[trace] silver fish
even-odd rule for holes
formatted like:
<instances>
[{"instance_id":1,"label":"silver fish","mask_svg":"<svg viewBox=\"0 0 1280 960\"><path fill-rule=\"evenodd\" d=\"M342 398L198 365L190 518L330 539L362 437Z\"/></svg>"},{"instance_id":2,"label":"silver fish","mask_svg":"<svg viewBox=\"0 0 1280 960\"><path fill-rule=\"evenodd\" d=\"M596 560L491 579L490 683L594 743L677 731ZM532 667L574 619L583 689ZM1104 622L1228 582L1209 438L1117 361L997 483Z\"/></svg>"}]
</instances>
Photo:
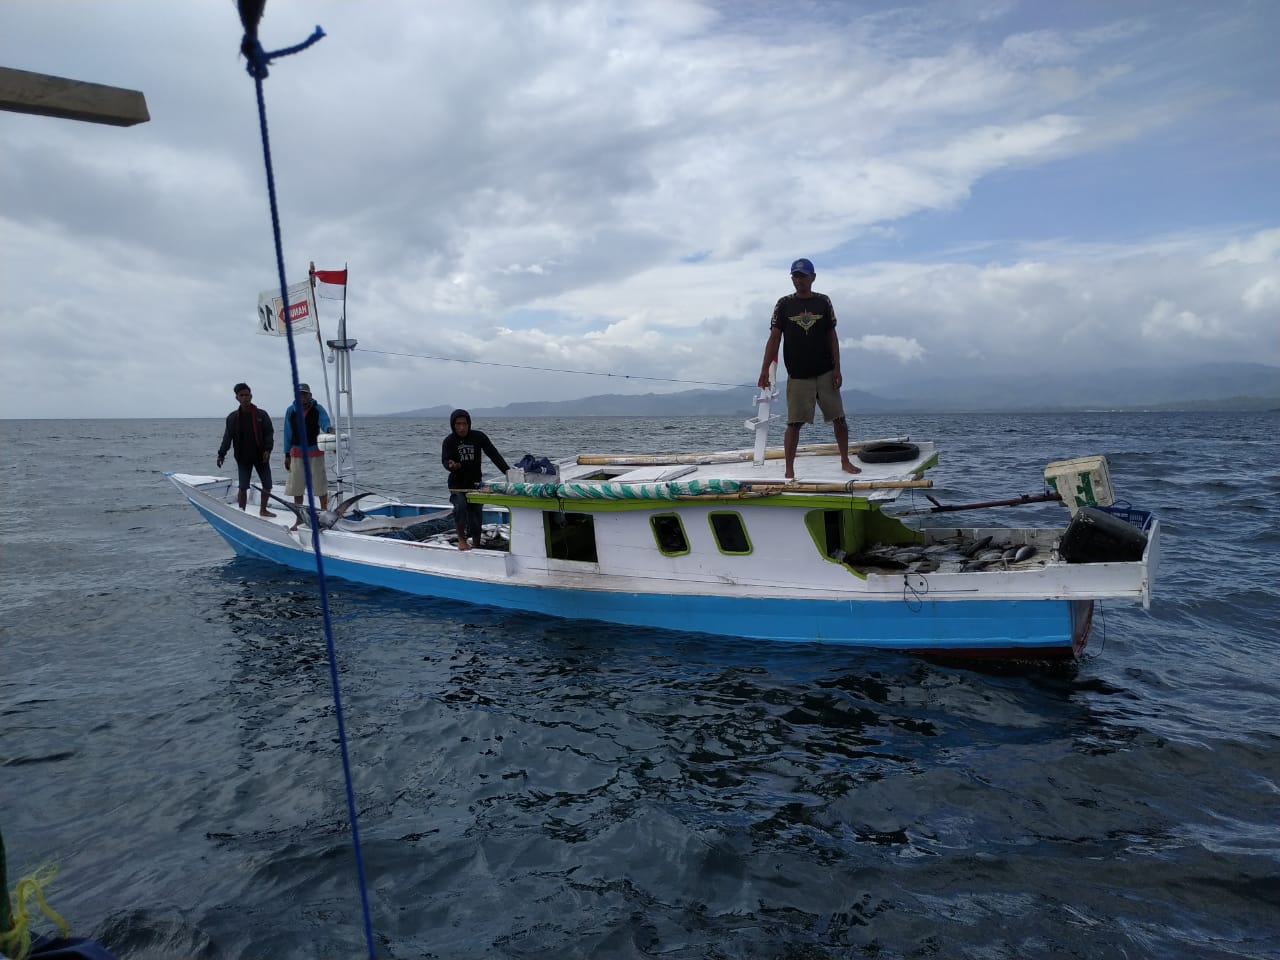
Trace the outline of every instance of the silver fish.
<instances>
[{"instance_id":1,"label":"silver fish","mask_svg":"<svg viewBox=\"0 0 1280 960\"><path fill-rule=\"evenodd\" d=\"M365 492L346 499L339 503L334 510L325 509L317 511L317 520L320 529L332 529L355 503L364 497L371 495L371 492ZM272 492L271 498L293 511L300 524L309 524L309 512L305 506L287 501Z\"/></svg>"}]
</instances>

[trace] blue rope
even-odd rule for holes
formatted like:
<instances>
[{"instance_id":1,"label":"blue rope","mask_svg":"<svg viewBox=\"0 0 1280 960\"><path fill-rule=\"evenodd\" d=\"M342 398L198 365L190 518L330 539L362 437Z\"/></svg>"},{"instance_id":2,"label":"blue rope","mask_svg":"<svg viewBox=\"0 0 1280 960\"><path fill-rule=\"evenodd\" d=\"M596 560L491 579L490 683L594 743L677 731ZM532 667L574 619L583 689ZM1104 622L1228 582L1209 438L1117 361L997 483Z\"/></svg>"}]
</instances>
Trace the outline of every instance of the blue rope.
<instances>
[{"instance_id":1,"label":"blue rope","mask_svg":"<svg viewBox=\"0 0 1280 960\"><path fill-rule=\"evenodd\" d=\"M248 43L251 53L246 55L247 61L247 70L249 74L259 81L266 78L268 74L268 64L271 60L301 52L325 36L321 27L317 25L312 35L306 40L299 44L269 53L263 50L256 37L250 40L247 35L241 50Z\"/></svg>"},{"instance_id":2,"label":"blue rope","mask_svg":"<svg viewBox=\"0 0 1280 960\"><path fill-rule=\"evenodd\" d=\"M340 689L327 588L313 486L303 407L298 387L300 380L292 325L285 320L294 398L295 431L302 440L307 506L317 573L330 675L345 784L347 805L362 906L365 939L370 960L376 960L366 880L361 849L357 814ZM264 52L256 36L257 19L261 14L261 3L256 5L256 11L245 12L246 3L241 3L241 18L246 30L241 49L248 61L248 71L255 83L281 299L287 319L289 302L282 248L282 238L271 157L262 80L268 75L268 63L273 59L299 52L324 37L323 31L317 26L311 37L303 43L271 53Z\"/></svg>"}]
</instances>

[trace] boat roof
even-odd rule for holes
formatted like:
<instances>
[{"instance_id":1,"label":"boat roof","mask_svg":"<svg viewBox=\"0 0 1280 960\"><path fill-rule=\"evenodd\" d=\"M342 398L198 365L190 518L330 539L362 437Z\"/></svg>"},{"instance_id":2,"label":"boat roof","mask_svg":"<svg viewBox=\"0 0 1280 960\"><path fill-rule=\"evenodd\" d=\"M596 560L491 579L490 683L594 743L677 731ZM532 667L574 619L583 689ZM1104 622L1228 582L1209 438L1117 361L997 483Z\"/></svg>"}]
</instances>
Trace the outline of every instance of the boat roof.
<instances>
[{"instance_id":1,"label":"boat roof","mask_svg":"<svg viewBox=\"0 0 1280 960\"><path fill-rule=\"evenodd\" d=\"M917 452L911 458L891 463L868 463L851 454L851 459L862 471L857 474L844 473L833 443L800 447L795 458L795 481L790 483L785 476L785 462L781 450L771 448L768 458L758 465L753 462L752 451L717 451L689 454L588 454L558 460L559 481L575 483L598 481L629 484L671 481L732 481L748 486L777 485L779 492L829 494L850 483L887 482L919 479L923 472L937 463L936 445L931 442L910 442ZM902 493L903 487L882 489L849 487L850 492L855 492L869 500L891 501ZM907 443L902 438L890 441L865 441ZM850 446L855 449L860 445L854 441Z\"/></svg>"}]
</instances>

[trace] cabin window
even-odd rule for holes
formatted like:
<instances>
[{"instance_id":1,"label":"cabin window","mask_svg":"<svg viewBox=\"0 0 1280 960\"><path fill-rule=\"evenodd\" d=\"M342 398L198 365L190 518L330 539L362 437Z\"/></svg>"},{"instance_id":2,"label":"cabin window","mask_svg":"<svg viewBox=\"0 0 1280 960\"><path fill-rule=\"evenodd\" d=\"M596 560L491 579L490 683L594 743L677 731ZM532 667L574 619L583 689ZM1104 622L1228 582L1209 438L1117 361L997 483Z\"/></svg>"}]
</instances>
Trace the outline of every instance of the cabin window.
<instances>
[{"instance_id":1,"label":"cabin window","mask_svg":"<svg viewBox=\"0 0 1280 960\"><path fill-rule=\"evenodd\" d=\"M594 516L590 514L546 511L543 515L547 554L548 558L584 562L598 562L594 526Z\"/></svg>"},{"instance_id":2,"label":"cabin window","mask_svg":"<svg viewBox=\"0 0 1280 960\"><path fill-rule=\"evenodd\" d=\"M736 513L722 512L712 512L708 518L717 544L721 552L728 554L748 554L752 552L752 547L740 515Z\"/></svg>"},{"instance_id":3,"label":"cabin window","mask_svg":"<svg viewBox=\"0 0 1280 960\"><path fill-rule=\"evenodd\" d=\"M824 554L829 557L836 555L836 551L843 548L843 539L841 535L841 515L839 511L824 511L823 515L824 537Z\"/></svg>"},{"instance_id":4,"label":"cabin window","mask_svg":"<svg viewBox=\"0 0 1280 960\"><path fill-rule=\"evenodd\" d=\"M651 517L650 521L653 534L660 552L667 556L687 555L690 551L688 540L679 517L673 514L661 514Z\"/></svg>"},{"instance_id":5,"label":"cabin window","mask_svg":"<svg viewBox=\"0 0 1280 960\"><path fill-rule=\"evenodd\" d=\"M862 541L866 512L857 513L851 510L814 510L806 512L804 522L816 546L825 557L835 562L843 562L845 556L854 552Z\"/></svg>"}]
</instances>

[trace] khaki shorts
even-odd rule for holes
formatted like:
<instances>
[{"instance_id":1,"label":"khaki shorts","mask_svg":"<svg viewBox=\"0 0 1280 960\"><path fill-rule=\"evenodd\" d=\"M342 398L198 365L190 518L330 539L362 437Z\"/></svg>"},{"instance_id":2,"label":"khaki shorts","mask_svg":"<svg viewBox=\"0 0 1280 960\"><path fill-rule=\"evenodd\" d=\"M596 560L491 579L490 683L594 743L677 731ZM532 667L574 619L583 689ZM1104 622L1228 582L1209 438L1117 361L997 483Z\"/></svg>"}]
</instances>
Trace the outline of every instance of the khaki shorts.
<instances>
[{"instance_id":1,"label":"khaki shorts","mask_svg":"<svg viewBox=\"0 0 1280 960\"><path fill-rule=\"evenodd\" d=\"M821 408L824 418L827 422L843 418L845 415L840 394L833 385L833 372L829 371L814 378L789 378L787 384L787 420L789 424L814 422L815 405Z\"/></svg>"},{"instance_id":2,"label":"khaki shorts","mask_svg":"<svg viewBox=\"0 0 1280 960\"><path fill-rule=\"evenodd\" d=\"M306 493L304 465L302 457L292 457L285 488L285 496L302 496ZM317 456L310 457L310 468L312 476L312 483L316 496L327 495L327 480L325 470L325 458L323 453Z\"/></svg>"}]
</instances>

